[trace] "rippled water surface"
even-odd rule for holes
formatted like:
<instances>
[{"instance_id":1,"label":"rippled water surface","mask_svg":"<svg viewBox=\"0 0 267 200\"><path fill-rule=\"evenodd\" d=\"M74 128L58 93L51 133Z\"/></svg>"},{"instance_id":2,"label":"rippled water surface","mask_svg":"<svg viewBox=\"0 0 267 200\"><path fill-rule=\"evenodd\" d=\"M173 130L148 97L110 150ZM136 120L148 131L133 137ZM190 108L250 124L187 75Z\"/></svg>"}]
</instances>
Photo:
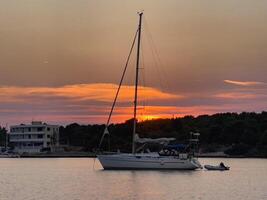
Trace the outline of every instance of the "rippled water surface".
<instances>
[{"instance_id":1,"label":"rippled water surface","mask_svg":"<svg viewBox=\"0 0 267 200\"><path fill-rule=\"evenodd\" d=\"M10 159L0 158L0 200L81 200L85 199L92 200L96 199L101 200L130 200L134 199L161 200L221 200L259 200L267 199L267 159L200 159L202 164L216 164L221 161L230 166L232 170L223 172L202 170L190 171L103 171L97 159L94 166L94 159L90 158L28 158Z\"/></svg>"}]
</instances>

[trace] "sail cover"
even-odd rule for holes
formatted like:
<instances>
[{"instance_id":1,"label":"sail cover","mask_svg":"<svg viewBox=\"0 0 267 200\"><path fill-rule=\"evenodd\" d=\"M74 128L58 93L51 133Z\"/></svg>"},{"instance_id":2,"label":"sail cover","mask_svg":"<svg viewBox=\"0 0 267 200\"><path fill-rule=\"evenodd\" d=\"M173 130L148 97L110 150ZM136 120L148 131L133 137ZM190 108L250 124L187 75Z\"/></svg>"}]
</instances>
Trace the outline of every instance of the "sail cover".
<instances>
[{"instance_id":1,"label":"sail cover","mask_svg":"<svg viewBox=\"0 0 267 200\"><path fill-rule=\"evenodd\" d=\"M138 134L135 134L135 142L138 143L152 143L163 144L167 144L172 141L177 140L174 138L158 138L154 139L150 138L140 138Z\"/></svg>"}]
</instances>

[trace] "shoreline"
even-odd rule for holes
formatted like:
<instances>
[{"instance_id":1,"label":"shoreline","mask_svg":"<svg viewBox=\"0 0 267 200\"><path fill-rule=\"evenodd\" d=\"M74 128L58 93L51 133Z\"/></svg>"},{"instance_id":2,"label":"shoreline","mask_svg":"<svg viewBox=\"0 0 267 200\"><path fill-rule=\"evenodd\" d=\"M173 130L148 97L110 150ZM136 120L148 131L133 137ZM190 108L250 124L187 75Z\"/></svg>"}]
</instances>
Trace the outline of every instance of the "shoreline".
<instances>
[{"instance_id":1,"label":"shoreline","mask_svg":"<svg viewBox=\"0 0 267 200\"><path fill-rule=\"evenodd\" d=\"M69 153L63 152L65 153L46 153L24 154L20 155L20 158L95 158L97 157L95 153L89 152L67 152ZM231 155L225 155L227 154L221 155L222 154L218 155L219 154L213 155L208 153L206 154L197 155L196 157L201 158L259 158L266 159L267 157L262 156L258 155L254 156L238 155L235 156Z\"/></svg>"}]
</instances>

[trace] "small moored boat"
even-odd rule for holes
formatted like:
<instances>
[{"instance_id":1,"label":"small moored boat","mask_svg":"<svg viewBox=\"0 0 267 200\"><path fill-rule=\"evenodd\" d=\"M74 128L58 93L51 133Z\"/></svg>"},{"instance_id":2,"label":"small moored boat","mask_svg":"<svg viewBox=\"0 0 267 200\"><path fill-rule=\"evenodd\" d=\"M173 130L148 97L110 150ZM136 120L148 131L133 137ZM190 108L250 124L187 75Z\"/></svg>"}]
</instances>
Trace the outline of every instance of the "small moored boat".
<instances>
[{"instance_id":1,"label":"small moored boat","mask_svg":"<svg viewBox=\"0 0 267 200\"><path fill-rule=\"evenodd\" d=\"M225 166L224 163L220 163L220 164L216 166L210 165L204 165L204 168L208 170L218 170L221 171L228 170L231 168L229 166Z\"/></svg>"}]
</instances>

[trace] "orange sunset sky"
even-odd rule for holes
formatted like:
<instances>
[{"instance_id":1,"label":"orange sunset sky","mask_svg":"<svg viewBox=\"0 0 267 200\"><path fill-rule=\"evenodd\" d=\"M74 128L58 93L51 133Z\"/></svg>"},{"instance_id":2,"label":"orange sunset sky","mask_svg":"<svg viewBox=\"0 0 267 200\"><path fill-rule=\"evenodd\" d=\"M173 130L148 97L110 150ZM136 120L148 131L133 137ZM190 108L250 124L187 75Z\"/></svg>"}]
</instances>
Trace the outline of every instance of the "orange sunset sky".
<instances>
[{"instance_id":1,"label":"orange sunset sky","mask_svg":"<svg viewBox=\"0 0 267 200\"><path fill-rule=\"evenodd\" d=\"M90 123L105 123L113 100L138 22L137 11L144 10L140 83L141 83L138 113L141 120L159 117L175 117L187 115L213 114L219 112L234 112L251 111L260 112L267 109L267 1L237 0L220 1L208 0L81 0L2 0L0 6L0 125L22 123L28 123L33 120L42 120L50 123L65 124L76 122L85 124ZM136 52L134 52L129 66L112 122L121 122L132 117L134 68Z\"/></svg>"}]
</instances>

